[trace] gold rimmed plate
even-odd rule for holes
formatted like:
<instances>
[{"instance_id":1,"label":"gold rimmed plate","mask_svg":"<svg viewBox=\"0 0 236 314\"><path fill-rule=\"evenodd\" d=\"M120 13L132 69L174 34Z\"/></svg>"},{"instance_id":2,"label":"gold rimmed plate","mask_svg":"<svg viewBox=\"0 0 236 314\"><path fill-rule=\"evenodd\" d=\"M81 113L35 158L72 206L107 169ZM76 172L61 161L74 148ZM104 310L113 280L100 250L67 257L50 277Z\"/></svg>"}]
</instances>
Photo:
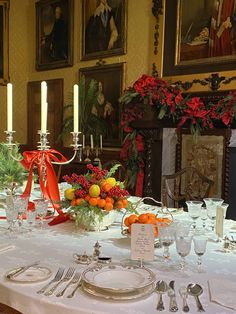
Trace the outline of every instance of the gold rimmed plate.
<instances>
[{"instance_id":1,"label":"gold rimmed plate","mask_svg":"<svg viewBox=\"0 0 236 314\"><path fill-rule=\"evenodd\" d=\"M48 279L51 276L52 272L49 268L42 266L34 266L29 268L23 272L19 274L16 273L16 275L9 276L8 280L9 280L16 283L25 283L23 284L30 283L34 283L41 282ZM5 276L6 277L17 269L12 269L6 273Z\"/></svg>"},{"instance_id":2,"label":"gold rimmed plate","mask_svg":"<svg viewBox=\"0 0 236 314\"><path fill-rule=\"evenodd\" d=\"M137 289L141 289L147 287L151 285L155 282L156 278L155 274L150 270L144 267L135 266L128 266L123 264L117 263L112 263L108 265L96 265L85 270L82 275L82 281L97 289L101 289L108 292L114 293L118 293L122 294L135 291Z\"/></svg>"}]
</instances>

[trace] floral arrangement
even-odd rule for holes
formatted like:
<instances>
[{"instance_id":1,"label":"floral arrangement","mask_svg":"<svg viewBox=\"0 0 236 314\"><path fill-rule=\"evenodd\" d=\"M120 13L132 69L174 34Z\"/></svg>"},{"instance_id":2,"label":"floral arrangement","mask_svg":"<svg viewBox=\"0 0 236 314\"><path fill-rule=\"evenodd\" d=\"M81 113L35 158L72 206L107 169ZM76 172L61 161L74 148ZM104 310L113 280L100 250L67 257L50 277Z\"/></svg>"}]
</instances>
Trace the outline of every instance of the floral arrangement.
<instances>
[{"instance_id":1,"label":"floral arrangement","mask_svg":"<svg viewBox=\"0 0 236 314\"><path fill-rule=\"evenodd\" d=\"M133 188L136 186L136 195L141 196L142 192L143 168L144 165L142 155L144 148L142 136L138 134L131 128L130 123L135 120L142 119L147 106L151 106L156 112L158 120L166 117L170 119L176 124L177 128L183 127L187 123L193 135L197 136L204 130L213 128L215 123L219 122L226 126L230 125L235 117L236 109L236 91L231 92L223 99L215 103L209 103L205 104L199 97L192 97L183 95L178 85L172 85L168 82L160 79L154 76L142 75L133 85L127 89L121 97L120 101L123 105L123 109L121 125L126 135L121 152L121 158L126 162L129 173L128 187Z\"/></svg>"},{"instance_id":2,"label":"floral arrangement","mask_svg":"<svg viewBox=\"0 0 236 314\"><path fill-rule=\"evenodd\" d=\"M97 216L100 222L106 214L112 210L119 210L123 208L130 209L132 206L127 199L129 195L128 191L124 188L124 184L115 180L114 175L119 166L119 165L113 166L109 171L104 169L103 170L90 164L87 165L88 172L84 175L79 175L74 173L70 176L66 175L62 178L72 186L64 191L65 201L63 205L70 208L69 213L74 217L78 224L88 228L95 222Z\"/></svg>"}]
</instances>

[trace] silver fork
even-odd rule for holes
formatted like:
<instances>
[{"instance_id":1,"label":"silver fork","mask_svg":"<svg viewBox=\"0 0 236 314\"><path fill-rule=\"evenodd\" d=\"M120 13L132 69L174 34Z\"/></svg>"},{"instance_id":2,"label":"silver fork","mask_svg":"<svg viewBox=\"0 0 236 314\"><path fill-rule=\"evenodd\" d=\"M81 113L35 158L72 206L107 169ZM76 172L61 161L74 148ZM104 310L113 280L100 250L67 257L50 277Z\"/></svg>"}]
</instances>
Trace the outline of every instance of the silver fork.
<instances>
[{"instance_id":1,"label":"silver fork","mask_svg":"<svg viewBox=\"0 0 236 314\"><path fill-rule=\"evenodd\" d=\"M52 288L44 293L44 295L49 296L53 294L53 293L61 283L63 283L69 281L72 277L75 271L75 268L74 267L70 267L67 271L64 277L58 281L57 282Z\"/></svg>"},{"instance_id":2,"label":"silver fork","mask_svg":"<svg viewBox=\"0 0 236 314\"><path fill-rule=\"evenodd\" d=\"M39 294L43 294L49 286L53 283L58 281L62 278L65 268L62 268L60 267L57 272L55 276L51 281L38 291L36 292Z\"/></svg>"},{"instance_id":3,"label":"silver fork","mask_svg":"<svg viewBox=\"0 0 236 314\"><path fill-rule=\"evenodd\" d=\"M68 282L68 283L63 290L57 293L56 296L56 297L60 297L64 295L65 292L69 286L77 283L78 282L79 282L81 274L80 276L80 273L75 273L75 274L72 279L72 280Z\"/></svg>"}]
</instances>

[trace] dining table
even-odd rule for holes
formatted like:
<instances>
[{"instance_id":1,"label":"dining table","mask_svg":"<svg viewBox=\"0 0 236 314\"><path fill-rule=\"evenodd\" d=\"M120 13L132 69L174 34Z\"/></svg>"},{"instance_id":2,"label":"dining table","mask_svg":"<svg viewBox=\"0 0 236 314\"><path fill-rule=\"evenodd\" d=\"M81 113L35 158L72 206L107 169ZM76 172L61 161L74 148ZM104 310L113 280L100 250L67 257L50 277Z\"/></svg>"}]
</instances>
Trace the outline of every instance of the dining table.
<instances>
[{"instance_id":1,"label":"dining table","mask_svg":"<svg viewBox=\"0 0 236 314\"><path fill-rule=\"evenodd\" d=\"M0 302L9 306L24 314L122 314L149 314L158 313L157 309L158 295L155 290L145 297L124 301L100 298L85 292L82 287L77 290L73 298L66 298L73 287L69 287L65 294L61 297L57 297L55 293L50 296L36 293L56 274L59 267L75 267L77 272L82 273L96 262L89 265L79 263L74 257L74 253L92 255L94 251L94 247L98 240L100 247L100 256L110 257L113 263L127 262L131 265L140 262L131 260L131 240L129 236L121 233L121 226L122 214L118 213L116 221L106 230L89 232L79 229L73 221L68 221L51 227L45 220L43 227L33 227L31 231L9 236L6 231L7 223L4 219L0 219L0 243L9 244L9 250L0 252ZM206 313L217 314L236 313L236 308L227 307L227 293L224 305L212 299L210 285L219 285L219 289L227 292L236 295L235 287L236 277L236 250L226 250L224 240L212 238L208 240L206 253L202 256L203 264L203 272L198 272L197 265L197 257L192 246L190 254L186 257L187 267L186 271L179 270L180 258L176 251L175 242L170 247L171 262L163 260L163 247L155 248L153 261L144 261L142 266L150 270L156 275L156 281L163 280L168 283L174 279L177 303L180 313L184 313L182 309L182 299L178 291L181 286L186 286L191 283L199 283L203 289L200 299ZM51 277L44 282L27 283L15 282L6 278L6 273L10 270L29 263L40 260L40 264L51 270ZM236 234L236 221L224 220L224 233L233 238ZM188 222L188 214L178 209L173 215L174 220ZM198 313L194 297L189 295L187 300L191 313ZM165 307L164 313L169 313L169 298L167 293L162 296ZM201 230L201 220L199 219L197 227Z\"/></svg>"}]
</instances>

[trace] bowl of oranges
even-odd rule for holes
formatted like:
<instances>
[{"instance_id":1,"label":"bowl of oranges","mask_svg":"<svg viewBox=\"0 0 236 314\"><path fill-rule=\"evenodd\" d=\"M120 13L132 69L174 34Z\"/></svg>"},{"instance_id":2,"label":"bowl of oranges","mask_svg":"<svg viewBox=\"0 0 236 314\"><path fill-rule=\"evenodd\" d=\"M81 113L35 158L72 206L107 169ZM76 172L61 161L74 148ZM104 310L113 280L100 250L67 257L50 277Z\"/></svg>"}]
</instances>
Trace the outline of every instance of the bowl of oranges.
<instances>
[{"instance_id":1,"label":"bowl of oranges","mask_svg":"<svg viewBox=\"0 0 236 314\"><path fill-rule=\"evenodd\" d=\"M168 224L169 224L173 221L173 217L171 213L167 209L162 206L160 207L147 205L143 206L144 205L143 201L146 199L151 199L155 203L159 205L162 205L162 203L153 199L153 198L146 197L142 199L136 204L135 213L126 213L123 217L121 227L122 230L121 233L126 236L131 236L132 229L132 225L135 224L149 224L153 226L153 230L155 237L158 237L158 229L157 224L158 222L162 222Z\"/></svg>"}]
</instances>

